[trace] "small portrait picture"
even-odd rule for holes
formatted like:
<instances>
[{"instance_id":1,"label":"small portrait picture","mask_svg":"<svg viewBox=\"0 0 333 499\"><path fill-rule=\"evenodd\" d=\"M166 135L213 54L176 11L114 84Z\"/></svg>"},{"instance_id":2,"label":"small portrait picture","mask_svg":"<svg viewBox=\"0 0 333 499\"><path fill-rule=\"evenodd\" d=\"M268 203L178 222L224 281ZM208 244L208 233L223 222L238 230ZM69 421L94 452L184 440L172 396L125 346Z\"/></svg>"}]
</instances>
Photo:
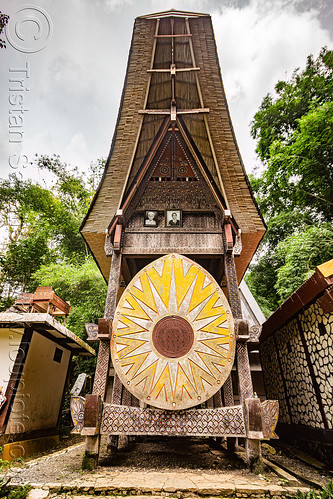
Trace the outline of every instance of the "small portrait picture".
<instances>
[{"instance_id":1,"label":"small portrait picture","mask_svg":"<svg viewBox=\"0 0 333 499\"><path fill-rule=\"evenodd\" d=\"M154 210L147 210L145 211L144 226L151 227L155 227L157 226L158 216L158 211Z\"/></svg>"},{"instance_id":2,"label":"small portrait picture","mask_svg":"<svg viewBox=\"0 0 333 499\"><path fill-rule=\"evenodd\" d=\"M180 209L175 209L171 210L167 210L166 213L166 227L181 227L182 225L182 213Z\"/></svg>"}]
</instances>

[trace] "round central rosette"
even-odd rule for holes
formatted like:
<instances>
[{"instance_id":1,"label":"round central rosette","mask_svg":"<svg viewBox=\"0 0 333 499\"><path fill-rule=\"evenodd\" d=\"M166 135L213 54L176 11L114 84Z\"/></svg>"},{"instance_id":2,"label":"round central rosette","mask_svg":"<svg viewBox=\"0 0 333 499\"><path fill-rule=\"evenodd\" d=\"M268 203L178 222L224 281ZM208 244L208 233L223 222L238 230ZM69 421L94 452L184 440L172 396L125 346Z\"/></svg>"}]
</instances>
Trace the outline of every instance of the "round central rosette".
<instances>
[{"instance_id":1,"label":"round central rosette","mask_svg":"<svg viewBox=\"0 0 333 499\"><path fill-rule=\"evenodd\" d=\"M127 287L118 303L113 324L111 343L111 354L114 367L120 379L127 389L140 400L161 409L178 410L195 406L202 403L214 395L222 386L231 371L235 353L235 342L232 315L227 301L221 289L211 275L204 269L186 257L176 254L170 254L159 259L148 265L137 274Z\"/></svg>"}]
</instances>

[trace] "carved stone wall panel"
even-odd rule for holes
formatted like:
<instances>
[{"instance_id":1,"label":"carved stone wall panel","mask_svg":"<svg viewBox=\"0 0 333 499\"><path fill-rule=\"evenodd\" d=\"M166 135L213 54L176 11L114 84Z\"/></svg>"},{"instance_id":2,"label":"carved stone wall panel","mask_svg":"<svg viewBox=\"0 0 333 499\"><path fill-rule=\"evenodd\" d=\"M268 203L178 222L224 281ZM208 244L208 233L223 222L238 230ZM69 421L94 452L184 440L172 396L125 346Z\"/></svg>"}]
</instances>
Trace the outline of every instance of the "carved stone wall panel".
<instances>
[{"instance_id":1,"label":"carved stone wall panel","mask_svg":"<svg viewBox=\"0 0 333 499\"><path fill-rule=\"evenodd\" d=\"M287 391L293 424L305 425L317 428L324 428L321 413L316 398L316 394L313 385L304 349L302 344L296 319L291 321L276 332L276 340Z\"/></svg>"},{"instance_id":2,"label":"carved stone wall panel","mask_svg":"<svg viewBox=\"0 0 333 499\"><path fill-rule=\"evenodd\" d=\"M274 338L269 336L260 346L260 353L265 389L267 398L279 401L279 421L283 423L291 423L282 377L282 374L280 370L277 352L275 346Z\"/></svg>"},{"instance_id":3,"label":"carved stone wall panel","mask_svg":"<svg viewBox=\"0 0 333 499\"><path fill-rule=\"evenodd\" d=\"M243 414L242 406L238 406L216 409L206 409L179 411L169 411L147 408L143 409L139 408L104 404L101 427L101 433L104 434L116 435L124 433L128 435L138 435L142 434L146 435L209 436L245 436L246 432Z\"/></svg>"},{"instance_id":4,"label":"carved stone wall panel","mask_svg":"<svg viewBox=\"0 0 333 499\"><path fill-rule=\"evenodd\" d=\"M333 410L332 412L333 403L333 314L324 314L318 303L313 303L310 307L305 310L299 317L309 353L311 362L313 366L315 376L319 389L324 411L329 429L333 429Z\"/></svg>"}]
</instances>

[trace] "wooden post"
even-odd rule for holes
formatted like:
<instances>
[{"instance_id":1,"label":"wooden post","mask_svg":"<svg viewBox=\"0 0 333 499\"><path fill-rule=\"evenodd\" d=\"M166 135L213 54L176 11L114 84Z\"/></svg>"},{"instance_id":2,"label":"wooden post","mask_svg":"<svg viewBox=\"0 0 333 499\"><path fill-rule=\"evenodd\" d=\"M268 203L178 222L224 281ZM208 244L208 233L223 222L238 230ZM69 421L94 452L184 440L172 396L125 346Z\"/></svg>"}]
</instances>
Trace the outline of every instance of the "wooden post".
<instances>
[{"instance_id":1,"label":"wooden post","mask_svg":"<svg viewBox=\"0 0 333 499\"><path fill-rule=\"evenodd\" d=\"M250 366L246 339L246 335L241 339L237 332L237 369L239 381L239 393L241 402L244 403L246 399L254 397ZM226 277L229 301L232 312L235 319L242 319L241 303L239 294L237 277L233 253L228 250L226 243L225 246L225 273ZM256 438L246 438L246 449L247 461L251 470L258 473L262 467L261 459L260 440ZM228 234L224 234L224 240L227 241ZM232 448L232 441L228 444Z\"/></svg>"},{"instance_id":2,"label":"wooden post","mask_svg":"<svg viewBox=\"0 0 333 499\"><path fill-rule=\"evenodd\" d=\"M105 401L106 392L109 373L110 355L110 333L112 326L112 322L116 308L121 272L121 265L122 257L121 252L113 253L111 263L107 293L104 316L108 321L109 338L106 337L105 330L101 336L105 339L100 339L100 342L94 381L93 390L93 394L101 397L102 402ZM86 436L86 440L85 453L82 465L82 469L92 469L97 466L98 462L100 446L100 432L92 436ZM104 322L102 327L105 328Z\"/></svg>"}]
</instances>

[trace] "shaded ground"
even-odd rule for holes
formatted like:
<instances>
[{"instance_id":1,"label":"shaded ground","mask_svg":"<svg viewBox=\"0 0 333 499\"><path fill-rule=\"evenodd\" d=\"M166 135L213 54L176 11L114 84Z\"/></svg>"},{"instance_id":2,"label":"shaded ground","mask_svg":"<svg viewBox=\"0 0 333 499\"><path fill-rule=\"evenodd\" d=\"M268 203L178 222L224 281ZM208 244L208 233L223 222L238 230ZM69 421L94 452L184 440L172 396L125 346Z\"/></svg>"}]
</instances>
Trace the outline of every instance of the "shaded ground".
<instances>
[{"instance_id":1,"label":"shaded ground","mask_svg":"<svg viewBox=\"0 0 333 499\"><path fill-rule=\"evenodd\" d=\"M240 470L246 470L245 464L236 457L225 452L220 452L216 453L217 446L213 446L208 438L199 438L189 437L185 438L169 437L160 438L156 437L141 438L131 442L128 448L119 451L109 456L106 453L106 447L102 448L102 457L100 460L100 466L117 467L127 471L131 468L140 468L156 470L174 470L180 468L188 470Z\"/></svg>"},{"instance_id":2,"label":"shaded ground","mask_svg":"<svg viewBox=\"0 0 333 499\"><path fill-rule=\"evenodd\" d=\"M82 472L81 465L84 449L84 444L77 444L67 450L63 449L54 453L29 462L17 463L7 471L7 475L12 477L12 483L55 483L62 484L80 480L86 481L100 479L104 476L112 477L122 473L128 474L141 472L144 477L147 473L166 472L187 473L191 476L202 474L206 475L213 474L224 475L235 482L245 482L257 484L287 485L284 481L267 468L263 475L256 476L249 472L244 462L207 438L174 438L141 437L132 440L126 449L120 450L110 456L106 454L106 439L102 443L100 465L92 472ZM316 469L291 456L289 451L279 450L273 455L274 449L264 445L263 453L268 459L273 458L286 465L291 470L297 470L300 475L309 478L322 486L326 486L332 478L328 472ZM301 481L300 485L309 485Z\"/></svg>"}]
</instances>

